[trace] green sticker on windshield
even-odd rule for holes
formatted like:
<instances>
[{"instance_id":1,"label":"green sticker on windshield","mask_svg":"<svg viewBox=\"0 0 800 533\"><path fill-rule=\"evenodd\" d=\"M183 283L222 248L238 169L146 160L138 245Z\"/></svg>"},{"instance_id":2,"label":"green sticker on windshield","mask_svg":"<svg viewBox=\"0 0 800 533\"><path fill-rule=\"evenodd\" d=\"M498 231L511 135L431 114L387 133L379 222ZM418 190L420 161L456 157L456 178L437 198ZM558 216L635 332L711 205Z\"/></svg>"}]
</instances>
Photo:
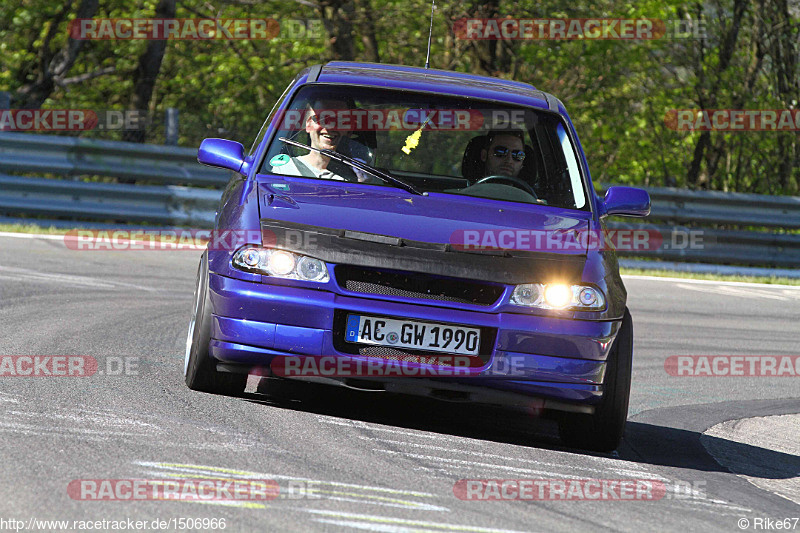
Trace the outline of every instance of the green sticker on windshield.
<instances>
[{"instance_id":1,"label":"green sticker on windshield","mask_svg":"<svg viewBox=\"0 0 800 533\"><path fill-rule=\"evenodd\" d=\"M282 166L288 163L291 159L288 154L280 154L273 157L270 161L270 165L275 166Z\"/></svg>"}]
</instances>

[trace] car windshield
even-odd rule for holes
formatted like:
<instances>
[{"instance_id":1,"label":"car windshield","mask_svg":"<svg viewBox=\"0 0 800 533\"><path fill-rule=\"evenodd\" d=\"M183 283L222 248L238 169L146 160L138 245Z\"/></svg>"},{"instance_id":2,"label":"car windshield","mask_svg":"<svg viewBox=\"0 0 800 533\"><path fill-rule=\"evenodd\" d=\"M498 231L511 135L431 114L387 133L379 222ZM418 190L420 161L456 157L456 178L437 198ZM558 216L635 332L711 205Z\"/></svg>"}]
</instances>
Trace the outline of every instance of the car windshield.
<instances>
[{"instance_id":1,"label":"car windshield","mask_svg":"<svg viewBox=\"0 0 800 533\"><path fill-rule=\"evenodd\" d=\"M303 87L285 111L277 113L273 121L279 124L260 173L361 183L383 187L402 187L405 183L422 192L462 195L522 203L547 205L573 209L589 209L574 148L562 120L558 115L533 108L513 106L470 99L393 90L320 84ZM325 156L327 149L374 167L396 179L388 180L368 171L368 167L357 168ZM303 149L298 143L310 146L316 150Z\"/></svg>"}]
</instances>

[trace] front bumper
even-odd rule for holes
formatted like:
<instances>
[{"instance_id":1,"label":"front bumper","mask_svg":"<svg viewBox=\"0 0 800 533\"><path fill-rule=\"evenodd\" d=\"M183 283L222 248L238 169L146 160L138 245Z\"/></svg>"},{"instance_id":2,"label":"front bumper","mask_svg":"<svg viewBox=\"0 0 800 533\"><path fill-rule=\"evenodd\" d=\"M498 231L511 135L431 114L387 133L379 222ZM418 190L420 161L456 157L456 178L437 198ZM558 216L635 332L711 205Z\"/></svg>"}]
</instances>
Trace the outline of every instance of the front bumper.
<instances>
[{"instance_id":1,"label":"front bumper","mask_svg":"<svg viewBox=\"0 0 800 533\"><path fill-rule=\"evenodd\" d=\"M305 287L243 281L210 273L209 284L213 319L209 352L221 369L267 369L275 357L296 355L341 357L367 361L374 358L341 352L336 349L337 337L344 334L335 327L334 315L338 311L387 316L488 328L496 332L491 352L484 364L456 377L381 379L381 390L409 393L432 391L455 391L439 395L444 399L459 399L458 391L464 392L471 401L506 404L532 397L549 401L545 408L580 411L581 404L589 409L601 398L606 360L620 321L588 321L523 314L459 309L443 305L423 305L383 300L372 295L346 295ZM347 385L349 379L338 376L331 378L307 379Z\"/></svg>"}]
</instances>

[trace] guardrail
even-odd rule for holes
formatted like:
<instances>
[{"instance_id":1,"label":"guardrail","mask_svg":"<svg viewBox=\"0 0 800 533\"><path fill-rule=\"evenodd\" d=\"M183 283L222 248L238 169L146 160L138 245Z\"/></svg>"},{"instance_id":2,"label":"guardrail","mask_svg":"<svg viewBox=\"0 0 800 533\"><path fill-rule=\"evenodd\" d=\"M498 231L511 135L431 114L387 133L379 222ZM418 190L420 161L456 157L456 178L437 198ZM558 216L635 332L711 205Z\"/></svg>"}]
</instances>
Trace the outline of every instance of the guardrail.
<instances>
[{"instance_id":1,"label":"guardrail","mask_svg":"<svg viewBox=\"0 0 800 533\"><path fill-rule=\"evenodd\" d=\"M800 268L800 233L779 233L774 230L795 230L800 228L800 197L776 196L712 191L694 191L671 188L647 188L651 198L651 215L641 223L632 224L630 218L623 222L610 222L609 227L616 229L649 229L659 232L663 238L663 245L644 254L633 251L621 251L620 255L626 257L641 257L662 260ZM696 246L686 241L686 236L693 234L697 239Z\"/></svg>"},{"instance_id":2,"label":"guardrail","mask_svg":"<svg viewBox=\"0 0 800 533\"><path fill-rule=\"evenodd\" d=\"M670 188L648 188L652 204L650 219L673 222L678 224L699 223L718 225L747 226L773 228L800 229L800 197L762 195L713 191L694 191Z\"/></svg>"},{"instance_id":3,"label":"guardrail","mask_svg":"<svg viewBox=\"0 0 800 533\"><path fill-rule=\"evenodd\" d=\"M94 223L149 224L206 228L213 226L214 215L221 193L220 189L228 180L231 173L199 165L195 149L43 135L0 132L0 216L41 216ZM652 202L651 216L642 221L608 222L611 229L647 229L660 232L665 244L647 252L621 251L619 255L673 261L684 261L800 268L800 234L779 233L774 230L800 229L800 197L777 197L749 194L683 190L668 188L648 188ZM701 231L700 247L672 242L671 235ZM77 180L87 176L114 177L123 180L145 182L154 184L104 183ZM27 177L31 174L61 177ZM23 173L27 176L10 175L6 172Z\"/></svg>"},{"instance_id":4,"label":"guardrail","mask_svg":"<svg viewBox=\"0 0 800 533\"><path fill-rule=\"evenodd\" d=\"M657 232L664 242L656 248L643 251L619 251L619 256L633 258L643 258L662 261L695 262L718 264L730 264L792 268L800 268L800 235L763 232L714 229L700 226L668 226L652 224L637 224L612 222L607 225L613 230L628 229L640 230L644 229Z\"/></svg>"},{"instance_id":5,"label":"guardrail","mask_svg":"<svg viewBox=\"0 0 800 533\"><path fill-rule=\"evenodd\" d=\"M0 133L0 213L7 215L45 215L75 220L106 221L213 227L214 213L221 194L219 190L189 187L224 186L231 173L201 165L197 161L197 149L31 134ZM122 180L151 182L159 185L136 185L128 183L105 183L74 180L85 176L115 177ZM6 172L51 175L74 179L54 179L10 175Z\"/></svg>"}]
</instances>

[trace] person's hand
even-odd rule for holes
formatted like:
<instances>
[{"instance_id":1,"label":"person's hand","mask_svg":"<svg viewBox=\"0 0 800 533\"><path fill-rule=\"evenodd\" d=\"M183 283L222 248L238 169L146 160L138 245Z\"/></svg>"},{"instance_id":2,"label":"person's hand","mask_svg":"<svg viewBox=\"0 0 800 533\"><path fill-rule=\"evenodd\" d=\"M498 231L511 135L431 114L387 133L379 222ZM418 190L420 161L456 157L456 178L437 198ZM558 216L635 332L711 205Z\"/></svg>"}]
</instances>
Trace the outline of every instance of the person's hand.
<instances>
[{"instance_id":1,"label":"person's hand","mask_svg":"<svg viewBox=\"0 0 800 533\"><path fill-rule=\"evenodd\" d=\"M371 175L355 167L351 167L356 175L359 183L377 183L381 181L378 180ZM362 163L367 164L366 160L359 158L353 158Z\"/></svg>"}]
</instances>

